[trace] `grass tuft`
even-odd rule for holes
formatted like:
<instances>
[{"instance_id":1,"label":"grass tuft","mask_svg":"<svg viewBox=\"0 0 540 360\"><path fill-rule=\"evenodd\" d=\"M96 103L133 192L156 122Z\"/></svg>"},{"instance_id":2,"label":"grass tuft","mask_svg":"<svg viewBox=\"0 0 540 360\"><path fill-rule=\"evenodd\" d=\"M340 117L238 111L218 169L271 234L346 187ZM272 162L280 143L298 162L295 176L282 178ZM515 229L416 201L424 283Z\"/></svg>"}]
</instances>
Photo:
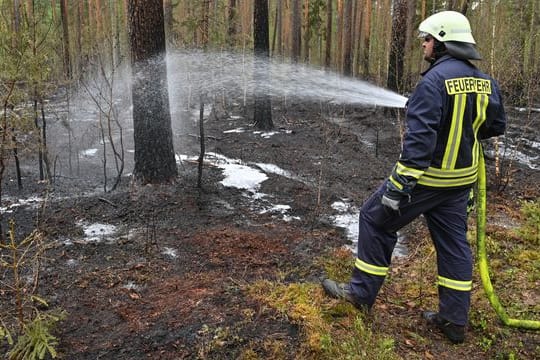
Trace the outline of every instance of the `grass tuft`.
<instances>
[{"instance_id":1,"label":"grass tuft","mask_svg":"<svg viewBox=\"0 0 540 360\"><path fill-rule=\"evenodd\" d=\"M248 288L251 296L277 310L280 314L291 322L299 325L303 339L299 354L303 354L301 358L322 359L398 359L393 338L374 332L371 328L369 319L350 304L327 298L320 285L312 283L297 283L287 284L259 281ZM328 268L333 269L333 274L339 277L339 273L348 266L338 261L339 256L329 260ZM345 261L350 263L350 253Z\"/></svg>"}]
</instances>

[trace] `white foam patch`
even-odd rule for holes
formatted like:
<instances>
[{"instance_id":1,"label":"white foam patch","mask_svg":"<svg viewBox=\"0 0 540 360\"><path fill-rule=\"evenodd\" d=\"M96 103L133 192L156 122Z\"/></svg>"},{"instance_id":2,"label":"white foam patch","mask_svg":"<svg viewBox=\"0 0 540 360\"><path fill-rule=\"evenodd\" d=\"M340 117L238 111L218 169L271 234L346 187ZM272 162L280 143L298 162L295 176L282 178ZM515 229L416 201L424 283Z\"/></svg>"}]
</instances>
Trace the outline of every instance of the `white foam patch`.
<instances>
[{"instance_id":1,"label":"white foam patch","mask_svg":"<svg viewBox=\"0 0 540 360\"><path fill-rule=\"evenodd\" d=\"M216 153L207 153L204 160L220 168L225 176L221 183L225 186L245 190L245 195L253 200L252 209L262 214L270 213L274 217L280 216L285 221L299 220L301 218L291 216L287 213L292 209L289 205L277 205L270 203L268 194L259 192L260 187L263 182L268 179L268 174L274 174L287 177L291 177L290 173L273 164L258 163L254 164L247 164L237 159L231 159ZM193 160L197 157L189 157L184 155L180 155L180 160Z\"/></svg>"},{"instance_id":2,"label":"white foam patch","mask_svg":"<svg viewBox=\"0 0 540 360\"><path fill-rule=\"evenodd\" d=\"M221 182L224 186L237 188L251 191L252 192L256 192L260 186L260 184L268 178L268 176L262 172L259 171L248 166L235 164L227 164L221 166L223 170L225 177Z\"/></svg>"},{"instance_id":3,"label":"white foam patch","mask_svg":"<svg viewBox=\"0 0 540 360\"><path fill-rule=\"evenodd\" d=\"M0 207L0 211L3 213L11 213L16 209L14 208L23 207L29 207L34 208L38 206L44 199L40 197L31 197L24 199L7 198L2 202L4 203L8 202L13 201L12 203L6 206L2 207Z\"/></svg>"},{"instance_id":4,"label":"white foam patch","mask_svg":"<svg viewBox=\"0 0 540 360\"><path fill-rule=\"evenodd\" d=\"M117 228L115 225L96 223L91 224L87 224L83 222L79 222L79 226L81 226L83 230L85 236L83 241L88 242L99 242L107 240L111 240L114 235L116 235Z\"/></svg>"},{"instance_id":5,"label":"white foam patch","mask_svg":"<svg viewBox=\"0 0 540 360\"><path fill-rule=\"evenodd\" d=\"M244 128L240 127L241 128L237 128L223 131L223 133L244 133L246 130Z\"/></svg>"},{"instance_id":6,"label":"white foam patch","mask_svg":"<svg viewBox=\"0 0 540 360\"><path fill-rule=\"evenodd\" d=\"M175 249L169 247L165 247L162 252L162 254L168 257L173 258L173 259L178 257L177 252Z\"/></svg>"},{"instance_id":7,"label":"white foam patch","mask_svg":"<svg viewBox=\"0 0 540 360\"><path fill-rule=\"evenodd\" d=\"M96 155L98 151L99 150L94 148L92 149L88 149L81 152L81 154L82 156L91 157Z\"/></svg>"},{"instance_id":8,"label":"white foam patch","mask_svg":"<svg viewBox=\"0 0 540 360\"><path fill-rule=\"evenodd\" d=\"M277 166L272 164L260 163L256 163L256 166L260 168L263 172L270 173L278 175L289 178L293 177L289 174L291 173Z\"/></svg>"},{"instance_id":9,"label":"white foam patch","mask_svg":"<svg viewBox=\"0 0 540 360\"><path fill-rule=\"evenodd\" d=\"M262 137L267 139L279 133L278 131L274 131L266 132L255 131L254 134L260 135Z\"/></svg>"}]
</instances>

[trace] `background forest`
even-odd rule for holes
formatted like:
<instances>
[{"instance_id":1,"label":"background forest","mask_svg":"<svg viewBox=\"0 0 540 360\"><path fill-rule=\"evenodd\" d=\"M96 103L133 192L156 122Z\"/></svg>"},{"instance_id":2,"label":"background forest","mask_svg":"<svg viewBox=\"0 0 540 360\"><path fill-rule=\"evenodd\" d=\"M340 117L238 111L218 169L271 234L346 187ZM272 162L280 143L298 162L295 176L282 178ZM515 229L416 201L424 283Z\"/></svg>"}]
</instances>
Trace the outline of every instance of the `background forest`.
<instances>
[{"instance_id":1,"label":"background forest","mask_svg":"<svg viewBox=\"0 0 540 360\"><path fill-rule=\"evenodd\" d=\"M241 1L229 0L182 1L164 0L163 7L168 51L205 51L211 54L251 54L254 47L254 21L254 6L268 6L266 33L270 57L275 61L299 63L357 78L405 95L412 90L426 64L421 58L417 30L419 22L430 14L447 8L463 12L470 18L478 47L484 58L477 65L498 80L509 105L534 107L539 94L540 9L537 1L472 1L384 0L380 1L326 0ZM117 119L114 97L125 88L115 89L115 83L130 65L128 1L84 0L79 1L1 0L0 5L2 17L0 23L1 101L4 126L12 130L4 133L2 154L18 146L39 154L41 175L50 177L55 157L47 153L45 100L61 93L69 108L70 94L87 90L101 109L105 120L101 127L110 129ZM68 114L60 120L69 128L70 119ZM68 160L71 172L73 160L71 154ZM33 104L20 109L19 104ZM36 139L25 139L30 134ZM114 158L122 160L122 154Z\"/></svg>"},{"instance_id":2,"label":"background forest","mask_svg":"<svg viewBox=\"0 0 540 360\"><path fill-rule=\"evenodd\" d=\"M350 0L291 0L275 1L269 0L270 52L272 57L290 61L300 62L337 71L347 75L369 80L381 86L388 86L389 73L397 73L398 82L389 86L401 93L409 92L414 85L424 64L418 54L417 28L420 21L430 14L445 9L465 12L470 19L478 47L485 60L478 65L499 80L511 101L526 101L530 85L537 82L539 70L539 9L536 0L472 1L384 0L380 1ZM108 72L129 58L127 35L127 1L85 0L78 1L2 0L1 4L2 16L1 26L2 36L1 59L3 66L1 76L4 81L4 95L10 80L20 83L37 83L50 93L57 87L92 76L102 65ZM253 1L228 0L184 1L164 0L164 12L168 45L168 49L205 49L217 51L251 52L253 47Z\"/></svg>"},{"instance_id":3,"label":"background forest","mask_svg":"<svg viewBox=\"0 0 540 360\"><path fill-rule=\"evenodd\" d=\"M327 274L344 277L350 267L350 252L339 251L324 260L312 258L344 237L318 220L307 220L300 225L273 226L275 219L261 213L240 226L240 215L229 208L209 211L200 199L204 195L208 203L237 205L240 195L207 185L206 193L160 190L133 200L132 189L120 181L131 169L127 161L136 104L147 107L156 93L147 94L148 103L133 95L131 38L136 6L144 6L144 0L0 0L0 270L0 351L9 349L9 359L38 358L42 355L84 359L130 359L143 353L162 358L374 358L535 358L540 352L537 332L512 332L498 323L480 287L475 290L470 343L458 350L441 341L433 342L417 320L409 323L409 315L437 297L429 290L422 263L434 256L424 241L410 255L419 258L418 265L398 264L386 291L372 330L355 310L328 302L315 281L304 285L304 276L323 266ZM488 229L488 249L501 276L499 284L508 283L503 293L515 315L536 318L538 314L538 220L540 212L537 185L528 182L539 175L536 167L516 171L516 152L498 157L512 146L538 151L537 128L540 92L540 3L532 0L162 0L172 118L187 114L200 119L199 135L174 130L181 143L195 142L204 153L204 140L215 141L238 157L258 155L251 162L273 162L277 158L295 168L297 148L287 140L266 146L259 138L242 137L245 144L222 135L229 124L257 124L258 97L252 102L243 70L230 75L217 67L229 62L240 69L266 38L272 64L285 64L306 77L336 74L347 85L362 80L407 97L428 64L422 59L417 27L424 18L440 10L456 10L468 15L482 60L474 63L498 81L507 107L512 111L512 132L487 146L498 198L493 208L501 222L524 221L517 234L498 227ZM393 163L399 140L394 120L400 121L400 113L368 108L360 110L308 98L302 103L284 96L276 100L272 110L305 141L299 146L308 174L318 182L315 197L304 181L267 184L284 197L292 197L307 219L321 217L324 180L331 199L345 189L359 198L387 173L373 163ZM72 248L43 240L81 235L79 219L110 219L141 230L137 241L127 235L121 242L95 250ZM72 192L87 190L85 180L97 173L103 178L98 198L65 199L49 206L44 199L38 211L12 215L9 202L36 189L48 194L59 183ZM164 244L179 246L182 263L171 265L157 252L157 237ZM67 318L64 312L47 311L51 297L56 306L71 313L59 340L51 334L55 324ZM358 147L359 132L376 133L375 155ZM72 280L73 265L57 265L67 258L91 263ZM357 156L367 163L363 174L341 162L358 161ZM222 132L205 135L203 118L219 120L211 124ZM208 267L231 277L215 279L199 270ZM145 291L119 286L128 280L145 284ZM231 250L222 258L213 252L220 242ZM226 86L231 78L240 76L246 87ZM428 299L405 301L400 296L418 293ZM21 174L35 171L40 180L34 184ZM221 176L212 164L206 172L213 181ZM100 143L101 160L87 153ZM214 82L221 86L196 87L197 82ZM40 276L55 284L41 289ZM268 12L262 22L255 19L267 5ZM200 192L202 162L199 158L198 185ZM306 136L304 127L323 138ZM141 254L145 261L125 263ZM154 91L163 88L156 74ZM87 173L81 170L83 160L90 163ZM180 314L186 324L178 324L174 314ZM212 316L225 322L205 323ZM185 76L183 67L197 70ZM140 322L147 315L155 324ZM339 124L325 125L326 117ZM191 279L184 284L176 275ZM188 169L191 159L181 164Z\"/></svg>"},{"instance_id":4,"label":"background forest","mask_svg":"<svg viewBox=\"0 0 540 360\"><path fill-rule=\"evenodd\" d=\"M205 51L211 54L252 54L254 46L254 21L254 6L268 6L267 27L263 25L271 59L286 63L301 63L313 68L324 69L369 82L405 95L412 90L426 64L421 58L417 29L419 22L430 14L445 8L464 12L470 19L479 50L485 59L477 65L498 80L508 104L532 108L539 96L540 9L537 0L473 1L384 0L380 1L326 0L241 1L229 0L182 1L164 0L163 7L168 51ZM1 102L4 125L12 131L3 133L2 154L16 146L39 154L42 177L50 177L54 166L54 155L47 154L45 100L62 93L68 107L73 93L87 90L100 108L104 119L101 128L110 130L117 119L118 109L113 100L118 93L125 92L125 88L115 88L116 81L124 76L130 65L128 1L89 0L85 1L2 0L0 26ZM71 119L63 114L61 120L68 129ZM67 160L71 172L73 160L71 154ZM123 155L117 153L115 159L123 160ZM22 108L18 105L31 104ZM4 170L3 159L0 168Z\"/></svg>"}]
</instances>

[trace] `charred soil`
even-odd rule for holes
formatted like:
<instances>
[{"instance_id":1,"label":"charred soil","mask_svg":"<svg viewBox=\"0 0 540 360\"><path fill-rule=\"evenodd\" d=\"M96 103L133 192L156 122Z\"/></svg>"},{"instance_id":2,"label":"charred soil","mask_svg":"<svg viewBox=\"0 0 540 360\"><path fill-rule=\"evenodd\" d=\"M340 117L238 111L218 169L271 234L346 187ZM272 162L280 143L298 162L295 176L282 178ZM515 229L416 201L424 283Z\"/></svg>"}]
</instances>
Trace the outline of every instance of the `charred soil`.
<instances>
[{"instance_id":1,"label":"charred soil","mask_svg":"<svg viewBox=\"0 0 540 360\"><path fill-rule=\"evenodd\" d=\"M270 342L278 340L287 348L281 353L291 359L301 357L296 351L303 339L300 325L249 296L245 288L259 280L318 283L325 276L323 267L315 259L330 255L332 251L350 243L343 229L334 226L331 219L336 212L331 206L335 201L345 201L357 208L389 173L399 153L399 116L394 112L382 109L339 107L321 108L320 104L291 104L273 109L275 131L270 134L259 133L249 125L249 110L233 106L228 112L212 113L205 122L207 152L214 152L247 164L272 164L287 171L291 176L269 173L259 190L265 197L258 200L244 190L222 185L224 174L220 168L210 164L204 165L202 187L197 189L197 161L182 160L177 181L174 185L133 186L127 176L114 192L102 193L90 175L56 178L53 186L37 181L37 174L27 171L24 175L24 190L18 190L8 173L4 179L4 204L12 199L39 195L48 200L37 208L18 207L2 218L15 218L18 237L22 237L38 225L49 248L42 258L37 293L53 308L64 309L68 315L57 330L59 356L66 359L178 359L182 358L230 359L243 357L248 347L262 359L274 357ZM384 290L375 307L376 319L373 326L395 338L396 352L404 358L478 358L490 358L494 353L481 352L473 341L460 347L452 346L421 322L420 308L385 302L386 294L399 291L399 276L407 276L407 264L418 260L412 250L409 256L395 260L393 280ZM490 192L490 203L515 208L515 199L538 197L539 172L516 164L510 183L502 193ZM83 223L111 224L117 227L112 238L96 230L94 240L88 242L81 227ZM191 133L185 133L178 139L184 149L192 149L190 155L197 155L198 138L195 125ZM290 206L286 219L280 211L260 211L260 201ZM406 228L410 241L427 235L423 223ZM522 339L530 355L534 351L537 334L524 333ZM8 292L3 292L2 309L14 305ZM428 343L415 342L414 332L433 340ZM385 320L393 318L392 323L403 323L403 327L385 328ZM243 132L226 132L243 127ZM492 173L493 161L487 160Z\"/></svg>"}]
</instances>

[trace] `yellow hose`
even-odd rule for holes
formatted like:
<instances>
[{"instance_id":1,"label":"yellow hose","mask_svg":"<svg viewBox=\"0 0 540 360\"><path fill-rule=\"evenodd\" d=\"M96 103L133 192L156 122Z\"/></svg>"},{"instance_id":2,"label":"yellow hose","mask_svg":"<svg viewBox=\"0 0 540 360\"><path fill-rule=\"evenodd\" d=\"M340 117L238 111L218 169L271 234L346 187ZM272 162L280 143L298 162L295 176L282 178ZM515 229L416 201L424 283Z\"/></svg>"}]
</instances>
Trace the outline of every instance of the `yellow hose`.
<instances>
[{"instance_id":1,"label":"yellow hose","mask_svg":"<svg viewBox=\"0 0 540 360\"><path fill-rule=\"evenodd\" d=\"M540 321L509 318L503 306L496 295L489 276L489 266L486 249L485 242L486 212L486 176L485 163L482 148L480 147L477 190L477 246L479 273L487 296L493 308L503 323L508 326L526 329L540 330Z\"/></svg>"}]
</instances>

